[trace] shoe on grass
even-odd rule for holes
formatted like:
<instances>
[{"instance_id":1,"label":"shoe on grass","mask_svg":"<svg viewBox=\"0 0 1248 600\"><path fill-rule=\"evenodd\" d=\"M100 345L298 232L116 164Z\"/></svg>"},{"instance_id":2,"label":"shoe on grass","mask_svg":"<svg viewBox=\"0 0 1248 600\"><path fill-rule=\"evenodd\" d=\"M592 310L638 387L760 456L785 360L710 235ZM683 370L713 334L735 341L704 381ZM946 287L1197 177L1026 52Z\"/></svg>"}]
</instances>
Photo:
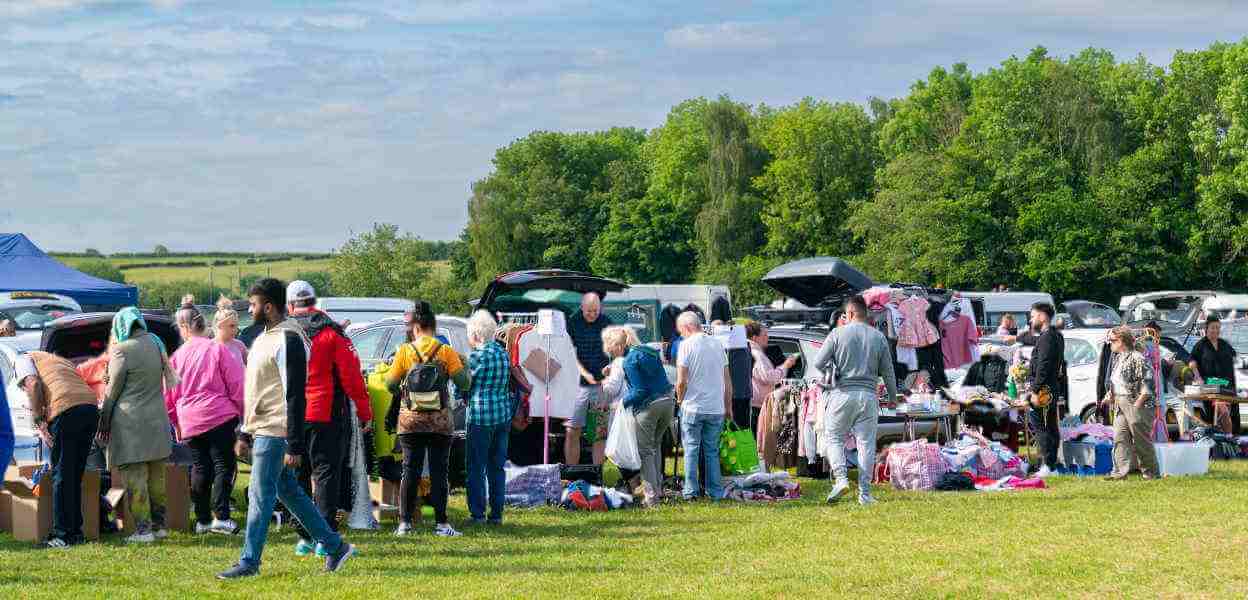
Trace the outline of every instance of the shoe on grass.
<instances>
[{"instance_id":1,"label":"shoe on grass","mask_svg":"<svg viewBox=\"0 0 1248 600\"><path fill-rule=\"evenodd\" d=\"M202 523L196 522L194 531L196 535L200 535L210 533L213 531L212 527L214 523Z\"/></svg>"},{"instance_id":2,"label":"shoe on grass","mask_svg":"<svg viewBox=\"0 0 1248 600\"><path fill-rule=\"evenodd\" d=\"M1035 478L1046 479L1054 475L1054 473L1047 465L1043 465L1036 472L1034 475Z\"/></svg>"},{"instance_id":3,"label":"shoe on grass","mask_svg":"<svg viewBox=\"0 0 1248 600\"><path fill-rule=\"evenodd\" d=\"M166 539L169 535L169 530L163 527L153 531L152 535L157 539Z\"/></svg>"},{"instance_id":4,"label":"shoe on grass","mask_svg":"<svg viewBox=\"0 0 1248 600\"><path fill-rule=\"evenodd\" d=\"M307 540L300 539L295 546L294 551L296 556L305 557L314 553L316 548L314 544Z\"/></svg>"},{"instance_id":5,"label":"shoe on grass","mask_svg":"<svg viewBox=\"0 0 1248 600\"><path fill-rule=\"evenodd\" d=\"M239 527L236 522L231 519L227 519L223 520L219 519L214 519L209 528L210 532L227 535L234 535L239 531Z\"/></svg>"},{"instance_id":6,"label":"shoe on grass","mask_svg":"<svg viewBox=\"0 0 1248 600\"><path fill-rule=\"evenodd\" d=\"M401 522L395 531L394 535L397 537L405 537L411 534L414 529L413 525L409 522Z\"/></svg>"},{"instance_id":7,"label":"shoe on grass","mask_svg":"<svg viewBox=\"0 0 1248 600\"><path fill-rule=\"evenodd\" d=\"M156 542L156 537L151 531L147 531L143 532L137 532L124 539L128 543L139 543L148 544Z\"/></svg>"},{"instance_id":8,"label":"shoe on grass","mask_svg":"<svg viewBox=\"0 0 1248 600\"><path fill-rule=\"evenodd\" d=\"M258 568L244 565L240 563L223 572L218 574L216 578L223 580L230 580L257 576L259 573Z\"/></svg>"},{"instance_id":9,"label":"shoe on grass","mask_svg":"<svg viewBox=\"0 0 1248 600\"><path fill-rule=\"evenodd\" d=\"M829 494L827 498L827 503L834 504L849 491L849 485L847 480L838 480Z\"/></svg>"},{"instance_id":10,"label":"shoe on grass","mask_svg":"<svg viewBox=\"0 0 1248 600\"><path fill-rule=\"evenodd\" d=\"M323 544L318 542L315 548L315 552L316 556L324 558L328 556L328 552L325 548Z\"/></svg>"},{"instance_id":11,"label":"shoe on grass","mask_svg":"<svg viewBox=\"0 0 1248 600\"><path fill-rule=\"evenodd\" d=\"M44 548L55 549L67 548L72 544L64 538L58 537L49 537L43 544Z\"/></svg>"},{"instance_id":12,"label":"shoe on grass","mask_svg":"<svg viewBox=\"0 0 1248 600\"><path fill-rule=\"evenodd\" d=\"M877 503L877 502L870 493L860 493L858 497L858 503L863 506L869 506Z\"/></svg>"},{"instance_id":13,"label":"shoe on grass","mask_svg":"<svg viewBox=\"0 0 1248 600\"><path fill-rule=\"evenodd\" d=\"M448 523L437 524L434 532L435 536L442 537L459 537L463 534L456 530Z\"/></svg>"},{"instance_id":14,"label":"shoe on grass","mask_svg":"<svg viewBox=\"0 0 1248 600\"><path fill-rule=\"evenodd\" d=\"M342 542L337 553L327 556L325 562L325 572L336 572L342 569L348 559L355 554L355 547L347 542Z\"/></svg>"}]
</instances>

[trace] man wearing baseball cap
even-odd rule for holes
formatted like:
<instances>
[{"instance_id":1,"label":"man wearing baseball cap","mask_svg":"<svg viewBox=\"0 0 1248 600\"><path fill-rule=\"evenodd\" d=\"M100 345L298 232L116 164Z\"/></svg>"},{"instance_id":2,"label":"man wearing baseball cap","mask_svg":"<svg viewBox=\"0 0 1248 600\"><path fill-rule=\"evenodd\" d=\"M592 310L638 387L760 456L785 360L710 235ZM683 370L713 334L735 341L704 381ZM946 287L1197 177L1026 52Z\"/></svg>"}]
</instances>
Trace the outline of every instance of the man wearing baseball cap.
<instances>
[{"instance_id":1,"label":"man wearing baseball cap","mask_svg":"<svg viewBox=\"0 0 1248 600\"><path fill-rule=\"evenodd\" d=\"M286 291L290 317L303 328L311 343L307 377L305 427L308 468L300 474L301 483L307 486L312 482L314 500L318 509L334 531L338 530L337 514L340 506L346 506L349 487L348 467L350 442L352 438L352 403L363 432L370 431L372 424L371 405L357 353L342 327L327 314L316 307L317 300L314 288L306 281L298 280L290 283ZM302 555L313 550L309 537L301 534L301 539L296 548L296 553Z\"/></svg>"},{"instance_id":2,"label":"man wearing baseball cap","mask_svg":"<svg viewBox=\"0 0 1248 600\"><path fill-rule=\"evenodd\" d=\"M49 353L36 351L19 358L15 366L17 384L26 392L33 423L51 449L52 477L52 527L45 543L49 548L60 548L85 542L82 529L81 484L99 418L96 395L78 373L71 361Z\"/></svg>"}]
</instances>

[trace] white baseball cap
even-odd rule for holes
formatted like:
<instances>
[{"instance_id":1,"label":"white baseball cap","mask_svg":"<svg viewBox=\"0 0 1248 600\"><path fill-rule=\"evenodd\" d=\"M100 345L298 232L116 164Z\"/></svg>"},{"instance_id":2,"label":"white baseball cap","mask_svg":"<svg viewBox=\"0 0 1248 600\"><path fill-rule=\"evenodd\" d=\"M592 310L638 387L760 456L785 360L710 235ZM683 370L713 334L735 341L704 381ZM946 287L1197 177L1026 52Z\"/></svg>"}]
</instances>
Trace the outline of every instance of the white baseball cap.
<instances>
[{"instance_id":1,"label":"white baseball cap","mask_svg":"<svg viewBox=\"0 0 1248 600\"><path fill-rule=\"evenodd\" d=\"M316 298L315 290L308 282L301 280L291 281L287 288L287 303L292 303L296 301L312 299Z\"/></svg>"},{"instance_id":2,"label":"white baseball cap","mask_svg":"<svg viewBox=\"0 0 1248 600\"><path fill-rule=\"evenodd\" d=\"M33 359L27 354L18 357L15 362L15 373L16 381L19 385L24 381L26 377L38 374Z\"/></svg>"}]
</instances>

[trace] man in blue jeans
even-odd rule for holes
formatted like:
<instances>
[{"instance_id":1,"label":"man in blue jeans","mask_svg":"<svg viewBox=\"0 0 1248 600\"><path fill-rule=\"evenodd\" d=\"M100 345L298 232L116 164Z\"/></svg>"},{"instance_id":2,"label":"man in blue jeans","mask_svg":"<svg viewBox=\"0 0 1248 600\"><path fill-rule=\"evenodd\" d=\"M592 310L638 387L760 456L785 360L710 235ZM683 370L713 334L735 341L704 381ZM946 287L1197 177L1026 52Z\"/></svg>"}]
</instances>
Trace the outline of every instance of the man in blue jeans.
<instances>
[{"instance_id":1,"label":"man in blue jeans","mask_svg":"<svg viewBox=\"0 0 1248 600\"><path fill-rule=\"evenodd\" d=\"M694 312L684 312L677 318L677 328L682 338L677 355L677 373L676 393L680 408L681 440L685 450L684 498L690 501L699 495L699 459L701 455L705 475L706 495L713 500L721 499L723 495L719 462L719 441L725 418L732 418L732 396L725 350L719 342L702 331L700 318Z\"/></svg>"},{"instance_id":2,"label":"man in blue jeans","mask_svg":"<svg viewBox=\"0 0 1248 600\"><path fill-rule=\"evenodd\" d=\"M270 520L277 500L281 500L309 534L327 550L325 572L337 572L354 553L354 548L333 531L299 484L292 469L299 467L303 450L306 376L310 343L299 324L286 318L286 287L276 279L263 279L249 291L250 310L256 322L264 325L263 330L254 341L249 352L245 381L243 437L236 449L241 455L245 450L245 438L252 438L252 466L249 490L249 505L243 550L237 565L217 575L221 579L236 579L258 575Z\"/></svg>"}]
</instances>

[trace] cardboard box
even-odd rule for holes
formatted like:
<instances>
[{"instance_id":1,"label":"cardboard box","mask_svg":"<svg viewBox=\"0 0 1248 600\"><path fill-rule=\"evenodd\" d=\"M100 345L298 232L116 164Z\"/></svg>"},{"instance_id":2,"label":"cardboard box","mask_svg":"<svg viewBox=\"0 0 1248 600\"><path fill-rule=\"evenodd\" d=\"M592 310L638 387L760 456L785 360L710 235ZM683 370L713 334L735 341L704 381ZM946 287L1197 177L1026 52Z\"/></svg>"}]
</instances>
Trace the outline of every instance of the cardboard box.
<instances>
[{"instance_id":1,"label":"cardboard box","mask_svg":"<svg viewBox=\"0 0 1248 600\"><path fill-rule=\"evenodd\" d=\"M400 501L400 483L382 479L370 479L369 485L370 495L374 504L374 517L378 522L382 521L383 516L393 516L397 518ZM418 500L416 519L420 520L419 504Z\"/></svg>"},{"instance_id":2,"label":"cardboard box","mask_svg":"<svg viewBox=\"0 0 1248 600\"><path fill-rule=\"evenodd\" d=\"M165 463L166 505L166 527L171 531L183 532L187 533L191 532L192 521L190 514L189 467ZM113 488L109 490L107 497L121 523L121 532L126 535L133 533L136 524L130 516L130 495L125 492L123 479L118 471L114 469L112 475Z\"/></svg>"},{"instance_id":3,"label":"cardboard box","mask_svg":"<svg viewBox=\"0 0 1248 600\"><path fill-rule=\"evenodd\" d=\"M11 531L16 540L36 542L44 540L50 532L52 521L52 496L50 475L34 490L30 489L23 480L14 479L27 476L34 470L25 465L10 468L6 473L5 490L0 495L0 528L7 524L5 531ZM98 540L100 533L99 506L100 475L93 471L85 471L82 479L81 504L83 519L83 534L87 539Z\"/></svg>"},{"instance_id":4,"label":"cardboard box","mask_svg":"<svg viewBox=\"0 0 1248 600\"><path fill-rule=\"evenodd\" d=\"M11 508L12 498L13 494L6 490L0 490L0 532L11 533L13 524Z\"/></svg>"}]
</instances>

